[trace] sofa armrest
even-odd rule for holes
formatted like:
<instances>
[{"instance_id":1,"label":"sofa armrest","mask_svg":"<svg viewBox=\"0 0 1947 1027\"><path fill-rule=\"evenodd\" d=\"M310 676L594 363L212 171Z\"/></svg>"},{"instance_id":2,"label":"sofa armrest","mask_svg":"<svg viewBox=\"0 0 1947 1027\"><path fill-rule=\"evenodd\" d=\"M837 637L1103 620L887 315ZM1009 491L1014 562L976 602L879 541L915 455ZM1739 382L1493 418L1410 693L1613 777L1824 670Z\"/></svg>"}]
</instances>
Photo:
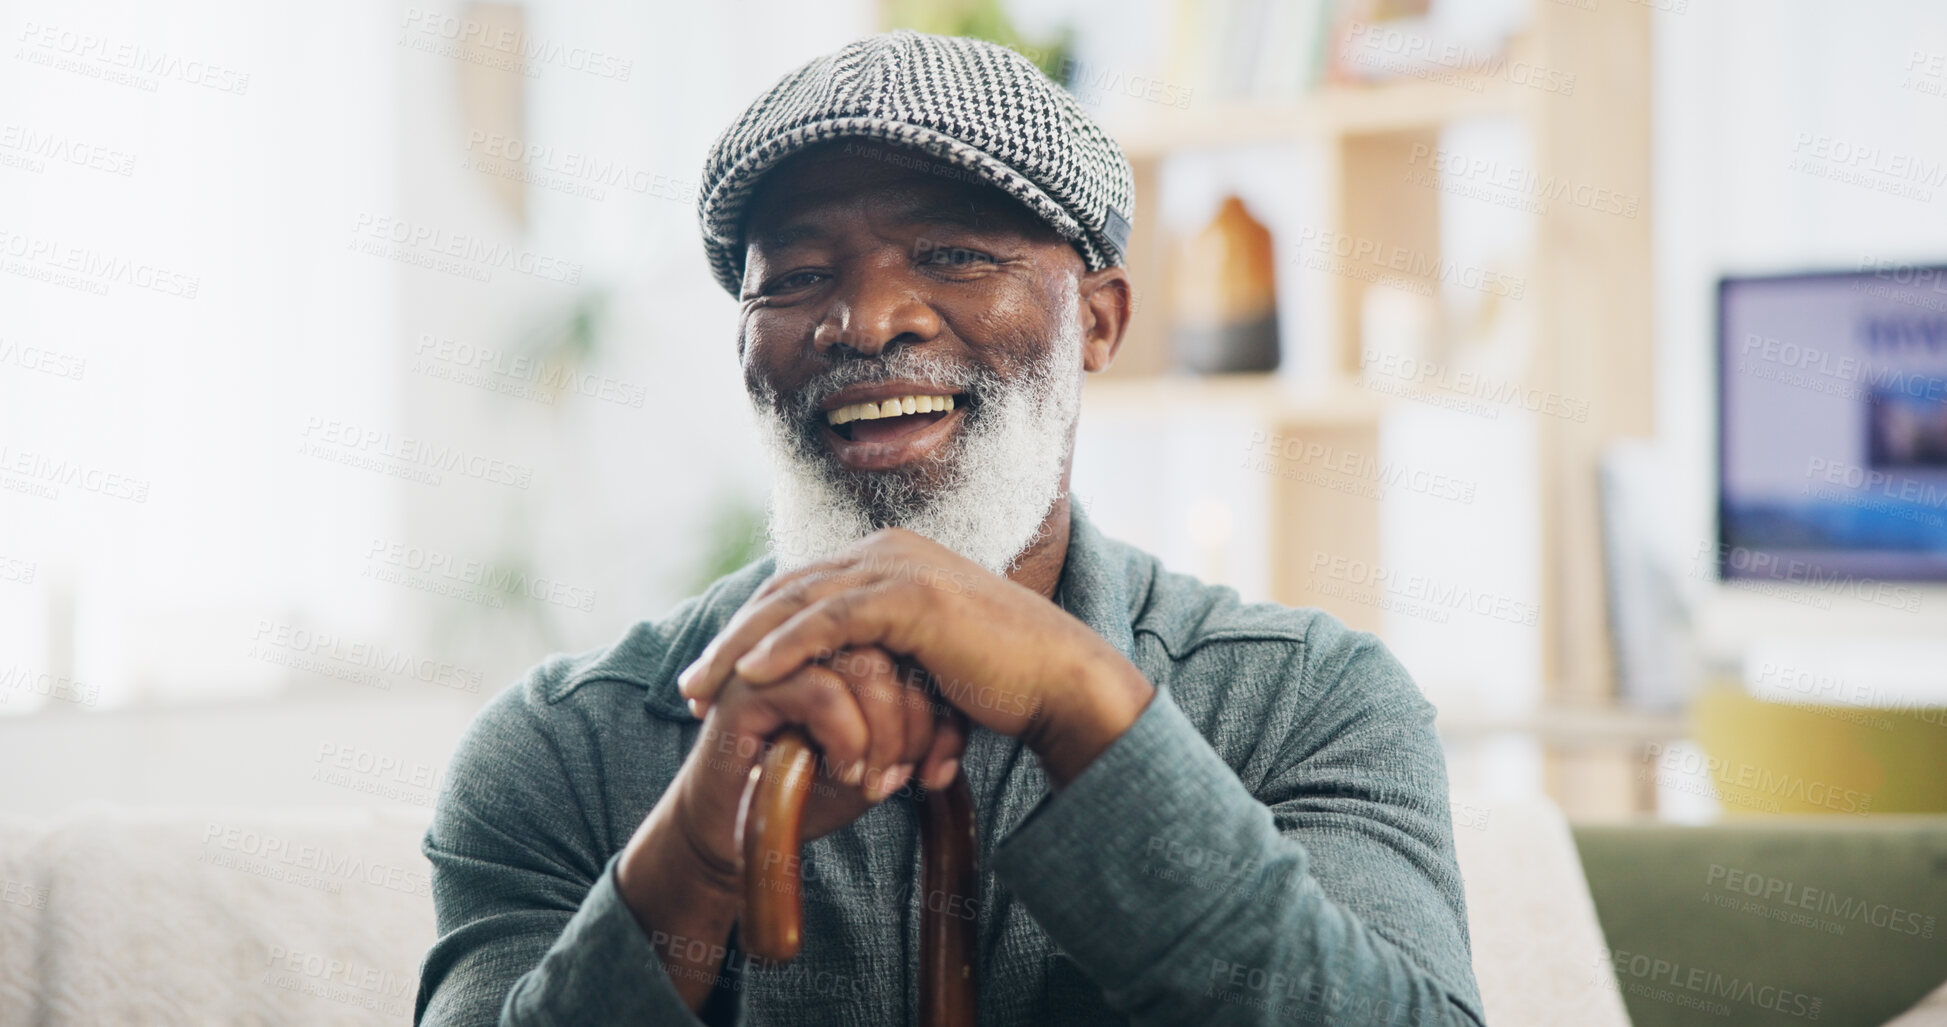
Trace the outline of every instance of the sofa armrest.
<instances>
[{"instance_id":1,"label":"sofa armrest","mask_svg":"<svg viewBox=\"0 0 1947 1027\"><path fill-rule=\"evenodd\" d=\"M1604 955L1602 935L1569 829L1558 809L1545 801L1493 805L1457 794L1453 801L1455 847L1465 887L1473 963L1487 1022L1495 1027L1553 1027L1569 1023L1584 1027L1628 1027L1628 1020Z\"/></svg>"}]
</instances>

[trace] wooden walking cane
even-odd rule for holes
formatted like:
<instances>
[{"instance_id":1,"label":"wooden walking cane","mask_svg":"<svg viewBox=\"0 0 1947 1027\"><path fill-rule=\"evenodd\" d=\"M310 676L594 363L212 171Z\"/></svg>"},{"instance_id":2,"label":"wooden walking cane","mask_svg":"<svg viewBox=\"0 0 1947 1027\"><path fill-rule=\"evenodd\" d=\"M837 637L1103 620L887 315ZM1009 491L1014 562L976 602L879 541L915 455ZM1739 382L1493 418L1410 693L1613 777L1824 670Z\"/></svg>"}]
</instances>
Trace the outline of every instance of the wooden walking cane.
<instances>
[{"instance_id":1,"label":"wooden walking cane","mask_svg":"<svg viewBox=\"0 0 1947 1027\"><path fill-rule=\"evenodd\" d=\"M948 910L971 909L979 888L974 865L976 848L972 797L962 772L945 789L928 792L922 801L922 877L920 979L920 1024L924 1027L975 1027L977 1015L975 960L978 932L977 918L950 915ZM739 828L745 862L745 904L739 939L749 953L768 960L789 961L797 956L801 946L802 912L797 867L802 817L817 761L809 739L797 728L787 728L775 738L742 807ZM963 895L965 902L949 901Z\"/></svg>"}]
</instances>

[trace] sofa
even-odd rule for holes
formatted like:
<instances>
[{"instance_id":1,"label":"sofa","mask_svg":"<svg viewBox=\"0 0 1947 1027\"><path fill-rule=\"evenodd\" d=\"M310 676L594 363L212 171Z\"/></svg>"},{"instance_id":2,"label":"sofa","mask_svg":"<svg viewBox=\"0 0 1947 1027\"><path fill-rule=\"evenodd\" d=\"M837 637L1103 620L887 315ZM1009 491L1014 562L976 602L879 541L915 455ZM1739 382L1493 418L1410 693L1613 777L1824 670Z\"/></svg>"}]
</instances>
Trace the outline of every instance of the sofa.
<instances>
[{"instance_id":1,"label":"sofa","mask_svg":"<svg viewBox=\"0 0 1947 1027\"><path fill-rule=\"evenodd\" d=\"M1871 1027L1889 1022L1947 983L1947 815L1808 815L1744 817L1708 827L1660 825L1578 826L1573 833L1627 1006L1635 1027L1669 1027L1815 1023L1823 1027ZM1937 996L1929 1019L1917 1013L1911 1023L1947 1024L1947 996Z\"/></svg>"},{"instance_id":2,"label":"sofa","mask_svg":"<svg viewBox=\"0 0 1947 1027\"><path fill-rule=\"evenodd\" d=\"M434 935L426 866L417 848L428 814L420 809L264 814L230 810L135 810L95 806L50 824L0 820L0 1025L403 1024L411 1019L418 961ZM1848 929L1853 941L1698 900L1735 866L1747 874L1811 881L1916 911L1938 909L1947 875L1947 817L1878 827L1808 825L1771 834L1746 828L1585 828L1573 832L1551 805L1455 801L1455 838L1466 887L1476 971L1490 1024L1500 1027L1617 1027L1688 1023L1880 1023L1947 975L1942 941L1925 946ZM1637 955L1737 974L1824 1000L1817 1018L1766 1019L1774 1010L1740 999L1728 1015L1683 1004L1665 969L1633 973ZM1904 875L1901 885L1878 888L1881 871Z\"/></svg>"}]
</instances>

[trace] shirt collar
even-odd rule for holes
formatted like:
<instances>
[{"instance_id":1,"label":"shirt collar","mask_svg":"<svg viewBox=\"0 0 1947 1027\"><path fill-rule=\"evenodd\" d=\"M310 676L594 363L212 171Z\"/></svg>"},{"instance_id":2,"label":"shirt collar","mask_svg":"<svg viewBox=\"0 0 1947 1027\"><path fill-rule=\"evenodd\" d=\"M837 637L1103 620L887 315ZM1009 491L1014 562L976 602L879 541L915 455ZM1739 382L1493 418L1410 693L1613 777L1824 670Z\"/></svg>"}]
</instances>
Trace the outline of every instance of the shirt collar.
<instances>
[{"instance_id":1,"label":"shirt collar","mask_svg":"<svg viewBox=\"0 0 1947 1027\"><path fill-rule=\"evenodd\" d=\"M1062 597L1064 609L1095 631L1126 657L1133 658L1133 624L1138 611L1136 601L1147 589L1147 566L1136 549L1102 535L1080 506L1071 501L1069 544L1057 593Z\"/></svg>"}]
</instances>

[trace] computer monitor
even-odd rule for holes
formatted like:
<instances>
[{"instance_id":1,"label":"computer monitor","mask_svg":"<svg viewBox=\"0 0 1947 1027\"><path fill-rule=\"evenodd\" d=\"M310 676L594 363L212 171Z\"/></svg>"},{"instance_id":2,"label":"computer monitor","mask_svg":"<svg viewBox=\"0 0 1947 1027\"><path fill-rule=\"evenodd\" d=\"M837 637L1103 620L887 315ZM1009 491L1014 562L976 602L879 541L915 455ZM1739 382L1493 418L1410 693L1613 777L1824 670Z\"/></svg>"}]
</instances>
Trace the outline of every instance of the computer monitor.
<instances>
[{"instance_id":1,"label":"computer monitor","mask_svg":"<svg viewBox=\"0 0 1947 1027\"><path fill-rule=\"evenodd\" d=\"M1723 579L1759 579L1851 591L1879 582L1947 579L1947 266L1923 267L1868 260L1852 271L1723 278L1718 291L1719 408L1717 568Z\"/></svg>"}]
</instances>

